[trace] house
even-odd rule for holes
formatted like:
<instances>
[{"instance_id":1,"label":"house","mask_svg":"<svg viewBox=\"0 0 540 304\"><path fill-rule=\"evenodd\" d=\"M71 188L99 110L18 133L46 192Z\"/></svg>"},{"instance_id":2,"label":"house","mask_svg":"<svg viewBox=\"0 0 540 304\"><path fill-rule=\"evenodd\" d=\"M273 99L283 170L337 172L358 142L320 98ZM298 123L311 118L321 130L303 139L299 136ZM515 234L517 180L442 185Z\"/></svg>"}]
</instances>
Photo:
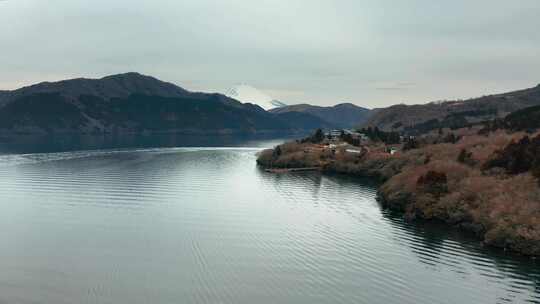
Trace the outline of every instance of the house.
<instances>
[{"instance_id":1,"label":"house","mask_svg":"<svg viewBox=\"0 0 540 304\"><path fill-rule=\"evenodd\" d=\"M362 133L358 133L358 137L359 137L361 141L368 141L369 139L369 138L366 134Z\"/></svg>"},{"instance_id":2,"label":"house","mask_svg":"<svg viewBox=\"0 0 540 304\"><path fill-rule=\"evenodd\" d=\"M387 150L388 153L392 155L396 154L398 151L398 149L394 147L388 147Z\"/></svg>"},{"instance_id":3,"label":"house","mask_svg":"<svg viewBox=\"0 0 540 304\"><path fill-rule=\"evenodd\" d=\"M340 137L342 133L342 130L331 130L330 132L330 136L334 138L336 137Z\"/></svg>"},{"instance_id":4,"label":"house","mask_svg":"<svg viewBox=\"0 0 540 304\"><path fill-rule=\"evenodd\" d=\"M339 130L335 129L337 130L332 130L328 132L325 133L325 136L332 141L338 141L340 139L342 132L343 131Z\"/></svg>"},{"instance_id":5,"label":"house","mask_svg":"<svg viewBox=\"0 0 540 304\"><path fill-rule=\"evenodd\" d=\"M349 135L352 139L360 141L359 142L359 143L368 141L370 139L369 138L366 134L355 131L356 130L345 129L341 130L335 129L325 133L326 137L333 141L339 141L342 137L342 135Z\"/></svg>"},{"instance_id":6,"label":"house","mask_svg":"<svg viewBox=\"0 0 540 304\"><path fill-rule=\"evenodd\" d=\"M348 129L346 129L342 131L345 134L352 135L350 136L354 139L358 139L361 141L365 141L369 140L368 136L366 134L358 132L358 131Z\"/></svg>"}]
</instances>

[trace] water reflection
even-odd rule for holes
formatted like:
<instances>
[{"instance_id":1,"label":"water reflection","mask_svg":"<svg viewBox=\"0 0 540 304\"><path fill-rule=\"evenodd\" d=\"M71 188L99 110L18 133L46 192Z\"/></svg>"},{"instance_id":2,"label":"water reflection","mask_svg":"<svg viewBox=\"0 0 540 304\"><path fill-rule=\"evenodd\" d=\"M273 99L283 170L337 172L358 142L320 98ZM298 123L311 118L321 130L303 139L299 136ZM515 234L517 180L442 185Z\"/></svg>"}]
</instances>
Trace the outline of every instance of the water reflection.
<instances>
[{"instance_id":1,"label":"water reflection","mask_svg":"<svg viewBox=\"0 0 540 304\"><path fill-rule=\"evenodd\" d=\"M282 142L293 138L297 138L304 134L240 135L195 135L177 134L167 134L137 135L133 134L113 135L69 135L64 134L39 136L21 135L6 137L0 137L0 154L17 153L39 153L72 151L89 150L97 150L131 148L153 148L176 147L252 147L264 143L265 147L270 144L272 146Z\"/></svg>"},{"instance_id":2,"label":"water reflection","mask_svg":"<svg viewBox=\"0 0 540 304\"><path fill-rule=\"evenodd\" d=\"M60 303L88 302L111 303L185 302L193 303L456 303L539 302L538 291L540 268L537 262L487 250L472 238L437 225L405 223L400 217L381 210L375 199L377 185L367 180L337 175L331 176L314 173L270 174L256 167L254 154L259 148L230 147L226 148L195 148L121 149L0 156L0 242L4 245L0 255L0 302L33 303L37 302ZM271 146L273 142L260 142L249 146Z\"/></svg>"},{"instance_id":3,"label":"water reflection","mask_svg":"<svg viewBox=\"0 0 540 304\"><path fill-rule=\"evenodd\" d=\"M387 255L392 258L402 259L394 265L408 273L411 277L420 272L418 268L424 269L432 274L446 273L448 275L432 276L421 282L414 282L410 288L424 294L423 301L431 294L437 303L447 302L452 303L452 301L440 300L446 296L450 299L463 298L464 303L488 303L494 294L496 303L540 303L539 285L540 281L540 265L537 260L518 256L498 250L484 247L474 236L439 223L425 222L406 222L401 215L387 210L382 210L377 206L381 221L374 220L374 213L369 213L371 224L365 218L347 209L355 206L348 206L337 210L355 217L363 231L374 229L380 238L389 237L385 242L393 242L399 246L383 246L384 250L377 259ZM377 184L373 180L341 176L323 176L311 173L295 173L278 175L261 172L262 176L280 190L296 184L306 185L306 188L317 187L319 192L329 192L325 188L331 181L332 194L355 187L363 195L359 198L359 202L365 199L364 194L374 198L374 193L367 190L376 188ZM465 289L467 293L460 295L450 294L448 289L456 288L464 282L468 282L469 286ZM403 252L404 248L415 257L418 263L411 265L406 261L407 253ZM486 284L497 285L501 288L486 288ZM317 205L319 201L313 200L305 203ZM369 260L369 264L382 262ZM388 270L388 276L394 271ZM379 244L373 244L375 248ZM361 212L366 213L365 209Z\"/></svg>"},{"instance_id":4,"label":"water reflection","mask_svg":"<svg viewBox=\"0 0 540 304\"><path fill-rule=\"evenodd\" d=\"M391 223L395 233L394 237L400 243L408 246L417 257L419 262L436 271L448 270L454 273L459 277L466 280L477 280L477 276L483 277L487 282L505 285L503 289L498 290L497 297L497 303L520 302L540 303L540 264L538 260L509 253L496 249L484 247L472 234L456 229L450 229L445 224L430 222L407 222L397 213L385 210L381 213Z\"/></svg>"}]
</instances>

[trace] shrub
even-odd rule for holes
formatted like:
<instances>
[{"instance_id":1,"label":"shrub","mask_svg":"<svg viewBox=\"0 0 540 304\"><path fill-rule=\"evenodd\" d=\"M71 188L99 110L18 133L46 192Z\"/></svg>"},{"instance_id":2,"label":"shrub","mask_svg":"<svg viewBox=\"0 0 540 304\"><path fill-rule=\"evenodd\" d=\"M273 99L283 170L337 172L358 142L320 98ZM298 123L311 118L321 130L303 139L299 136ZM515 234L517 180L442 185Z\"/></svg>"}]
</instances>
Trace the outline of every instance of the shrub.
<instances>
[{"instance_id":1,"label":"shrub","mask_svg":"<svg viewBox=\"0 0 540 304\"><path fill-rule=\"evenodd\" d=\"M417 188L421 189L423 192L431 194L438 198L443 194L448 192L447 177L445 173L429 170L426 174L421 176L417 181Z\"/></svg>"},{"instance_id":2,"label":"shrub","mask_svg":"<svg viewBox=\"0 0 540 304\"><path fill-rule=\"evenodd\" d=\"M460 163L465 164L470 166L474 166L476 162L475 161L473 158L473 153L471 152L469 152L465 149L461 149L460 153L458 156L457 161Z\"/></svg>"},{"instance_id":3,"label":"shrub","mask_svg":"<svg viewBox=\"0 0 540 304\"><path fill-rule=\"evenodd\" d=\"M484 169L489 169L495 167L505 168L508 174L520 174L529 171L538 172L538 164L540 164L540 135L531 140L527 135L517 142L513 141L504 148L504 149L496 151L488 162L484 165Z\"/></svg>"},{"instance_id":4,"label":"shrub","mask_svg":"<svg viewBox=\"0 0 540 304\"><path fill-rule=\"evenodd\" d=\"M453 133L449 133L449 134L445 136L444 141L444 143L450 143L455 144L458 140L459 138Z\"/></svg>"},{"instance_id":5,"label":"shrub","mask_svg":"<svg viewBox=\"0 0 540 304\"><path fill-rule=\"evenodd\" d=\"M317 129L314 134L305 138L300 141L300 143L315 143L313 144L321 143L325 138L323 131L321 129Z\"/></svg>"},{"instance_id":6,"label":"shrub","mask_svg":"<svg viewBox=\"0 0 540 304\"><path fill-rule=\"evenodd\" d=\"M412 149L417 149L419 148L419 144L417 140L414 138L408 138L410 139L406 140L404 145L403 146L403 151L414 150Z\"/></svg>"}]
</instances>

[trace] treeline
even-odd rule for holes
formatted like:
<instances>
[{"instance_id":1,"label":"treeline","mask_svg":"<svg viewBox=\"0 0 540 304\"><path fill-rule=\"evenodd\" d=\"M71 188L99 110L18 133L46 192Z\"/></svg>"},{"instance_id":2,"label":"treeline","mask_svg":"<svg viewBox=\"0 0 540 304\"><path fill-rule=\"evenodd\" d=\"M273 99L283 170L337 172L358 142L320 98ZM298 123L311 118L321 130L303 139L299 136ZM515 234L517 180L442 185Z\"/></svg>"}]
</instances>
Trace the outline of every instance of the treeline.
<instances>
[{"instance_id":1,"label":"treeline","mask_svg":"<svg viewBox=\"0 0 540 304\"><path fill-rule=\"evenodd\" d=\"M478 125L482 127L478 134L485 135L498 130L523 131L532 132L540 128L540 106L533 106L513 112L504 118L498 118L481 122L468 122L467 117L480 117L486 115L497 115L496 111L492 109L454 113L446 116L443 120L435 119L429 120L425 122L411 126L404 127L403 131L405 134L414 135L424 134L434 130L447 128L453 130L464 128L471 128ZM393 128L398 128L402 125L396 124Z\"/></svg>"},{"instance_id":2,"label":"treeline","mask_svg":"<svg viewBox=\"0 0 540 304\"><path fill-rule=\"evenodd\" d=\"M399 132L392 131L390 132L383 131L381 130L377 127L371 128L373 127L367 127L369 128L364 128L358 131L361 133L363 133L371 140L377 142L383 142L386 144L399 144L401 140Z\"/></svg>"},{"instance_id":3,"label":"treeline","mask_svg":"<svg viewBox=\"0 0 540 304\"><path fill-rule=\"evenodd\" d=\"M540 128L540 106L533 106L535 107L530 107L519 110L510 114L503 119L497 119L490 121L484 123L484 127L478 132L484 135L497 130L524 131L532 132L533 131Z\"/></svg>"},{"instance_id":4,"label":"treeline","mask_svg":"<svg viewBox=\"0 0 540 304\"><path fill-rule=\"evenodd\" d=\"M503 149L495 152L493 156L482 168L485 170L497 167L505 169L507 174L520 174L530 171L534 176L538 178L540 184L540 135L539 135L531 139L528 135L516 142L512 142Z\"/></svg>"},{"instance_id":5,"label":"treeline","mask_svg":"<svg viewBox=\"0 0 540 304\"><path fill-rule=\"evenodd\" d=\"M354 137L350 134L343 131L342 131L340 135L340 139L349 144L355 146L360 146L361 144L361 139L359 138Z\"/></svg>"},{"instance_id":6,"label":"treeline","mask_svg":"<svg viewBox=\"0 0 540 304\"><path fill-rule=\"evenodd\" d=\"M404 128L404 132L407 134L415 135L427 133L434 130L447 128L453 130L458 130L456 129L471 127L475 125L475 123L471 123L467 118L468 117L482 118L484 116L492 116L497 115L497 109L484 109L480 110L465 111L456 113L452 113L443 118L442 120L436 119L429 120L422 123L416 124L412 126L408 126Z\"/></svg>"},{"instance_id":7,"label":"treeline","mask_svg":"<svg viewBox=\"0 0 540 304\"><path fill-rule=\"evenodd\" d=\"M303 143L313 143L315 144L320 143L325 139L325 135L322 129L317 129L313 134L309 136L298 141L296 142Z\"/></svg>"}]
</instances>

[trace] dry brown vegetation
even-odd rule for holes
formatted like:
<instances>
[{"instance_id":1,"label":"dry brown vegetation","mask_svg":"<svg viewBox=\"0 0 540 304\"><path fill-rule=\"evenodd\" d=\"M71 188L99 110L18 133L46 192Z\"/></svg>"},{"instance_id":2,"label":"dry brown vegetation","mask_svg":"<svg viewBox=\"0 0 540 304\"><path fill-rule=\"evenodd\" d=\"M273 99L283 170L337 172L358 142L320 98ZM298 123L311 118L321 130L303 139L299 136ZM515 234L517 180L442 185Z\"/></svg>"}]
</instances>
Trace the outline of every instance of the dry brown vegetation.
<instances>
[{"instance_id":1,"label":"dry brown vegetation","mask_svg":"<svg viewBox=\"0 0 540 304\"><path fill-rule=\"evenodd\" d=\"M507 146L523 137L521 133L507 134L501 131L487 136L473 135L463 137L457 144L446 144L430 145L403 155L407 163L401 172L387 181L381 188L380 193L386 206L404 211L408 218L438 219L473 231L484 238L485 243L496 246L506 248L526 254L536 255L540 254L540 188L537 180L529 171L516 175L508 174L501 168L495 167L483 170L488 162ZM431 171L446 176L446 192L435 195L430 187L419 186L419 181L426 178ZM428 163L420 164L414 158L430 158ZM464 152L468 158L460 163L460 157Z\"/></svg>"},{"instance_id":2,"label":"dry brown vegetation","mask_svg":"<svg viewBox=\"0 0 540 304\"><path fill-rule=\"evenodd\" d=\"M331 158L331 151L325 151L317 145L309 143L288 142L273 149L264 150L259 154L257 162L265 167L282 168L322 167L327 160Z\"/></svg>"},{"instance_id":3,"label":"dry brown vegetation","mask_svg":"<svg viewBox=\"0 0 540 304\"><path fill-rule=\"evenodd\" d=\"M383 206L404 212L408 219L437 219L475 232L487 244L531 255L540 255L540 189L536 171L532 169L514 174L506 168L486 165L494 163L501 163L501 159L514 164L516 158L520 158L519 154L513 156L508 154L526 151L529 156L537 150L512 147L524 141L525 133L508 133L500 131L487 135L477 135L477 130L462 129L455 132L461 138L456 143L426 144L417 149L404 152L391 156L380 147L371 147L368 152L360 155L340 151L334 154L327 150L322 150L311 144L290 143L280 146L278 156L275 149L264 151L259 158L259 164L267 165L271 162L275 166L286 167L322 165L328 171L367 176L373 176L385 181L379 191ZM534 139L540 134L528 135Z\"/></svg>"}]
</instances>

